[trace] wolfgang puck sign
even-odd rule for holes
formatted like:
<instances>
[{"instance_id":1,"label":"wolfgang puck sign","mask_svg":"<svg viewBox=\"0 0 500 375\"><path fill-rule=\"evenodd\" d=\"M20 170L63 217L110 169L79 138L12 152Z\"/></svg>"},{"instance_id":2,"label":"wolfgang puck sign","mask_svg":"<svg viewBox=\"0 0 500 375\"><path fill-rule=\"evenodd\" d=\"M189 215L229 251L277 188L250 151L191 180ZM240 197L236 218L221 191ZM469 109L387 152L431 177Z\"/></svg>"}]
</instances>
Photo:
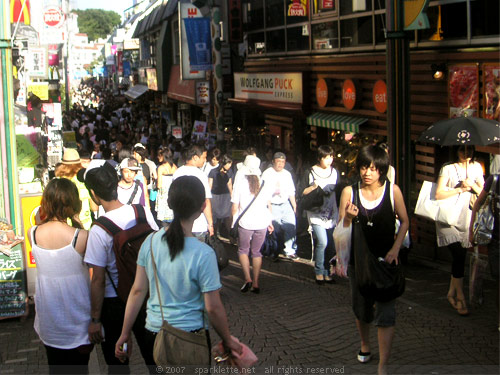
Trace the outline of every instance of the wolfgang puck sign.
<instances>
[{"instance_id":1,"label":"wolfgang puck sign","mask_svg":"<svg viewBox=\"0 0 500 375\"><path fill-rule=\"evenodd\" d=\"M281 102L302 104L303 99L302 78L302 73L234 73L235 98L244 99Z\"/></svg>"}]
</instances>

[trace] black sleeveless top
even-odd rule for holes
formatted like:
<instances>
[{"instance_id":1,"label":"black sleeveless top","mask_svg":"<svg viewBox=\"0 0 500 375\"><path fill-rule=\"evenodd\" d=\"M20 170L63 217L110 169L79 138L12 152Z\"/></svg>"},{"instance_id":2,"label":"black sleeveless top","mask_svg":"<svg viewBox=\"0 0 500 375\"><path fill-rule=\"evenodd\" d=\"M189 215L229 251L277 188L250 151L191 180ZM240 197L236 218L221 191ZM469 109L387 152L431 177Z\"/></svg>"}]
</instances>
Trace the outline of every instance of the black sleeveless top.
<instances>
[{"instance_id":1,"label":"black sleeveless top","mask_svg":"<svg viewBox=\"0 0 500 375\"><path fill-rule=\"evenodd\" d=\"M359 188L358 184L353 185L353 194L356 194L359 210L358 217L362 227L370 251L377 257L385 257L387 253L393 246L395 238L395 214L392 205L390 195L391 184L387 180L383 198L379 205L373 209L365 209L362 205L360 198Z\"/></svg>"}]
</instances>

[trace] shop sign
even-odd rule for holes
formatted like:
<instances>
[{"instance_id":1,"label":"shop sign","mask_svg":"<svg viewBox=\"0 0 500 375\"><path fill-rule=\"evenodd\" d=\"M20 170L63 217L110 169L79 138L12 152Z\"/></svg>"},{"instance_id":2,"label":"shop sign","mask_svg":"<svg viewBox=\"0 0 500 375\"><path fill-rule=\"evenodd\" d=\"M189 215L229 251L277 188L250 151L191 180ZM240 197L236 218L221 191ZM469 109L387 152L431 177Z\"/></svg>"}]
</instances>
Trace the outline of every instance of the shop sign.
<instances>
[{"instance_id":1,"label":"shop sign","mask_svg":"<svg viewBox=\"0 0 500 375\"><path fill-rule=\"evenodd\" d=\"M135 39L131 39L125 40L123 42L123 49L126 50L130 50L139 49L140 47L139 39L137 38L133 38Z\"/></svg>"},{"instance_id":2,"label":"shop sign","mask_svg":"<svg viewBox=\"0 0 500 375\"><path fill-rule=\"evenodd\" d=\"M117 49L117 45L111 45L110 49L111 55L114 55L112 56L116 55L118 47Z\"/></svg>"},{"instance_id":3,"label":"shop sign","mask_svg":"<svg viewBox=\"0 0 500 375\"><path fill-rule=\"evenodd\" d=\"M187 18L183 19L186 33L189 55L189 61L190 69L194 71L207 70L212 70L212 45L211 41L210 18L206 17L198 17L196 18Z\"/></svg>"},{"instance_id":4,"label":"shop sign","mask_svg":"<svg viewBox=\"0 0 500 375\"><path fill-rule=\"evenodd\" d=\"M32 83L28 85L28 93L30 92L40 98L40 100L44 101L48 100L49 97L48 92L48 82L41 82L37 83Z\"/></svg>"},{"instance_id":5,"label":"shop sign","mask_svg":"<svg viewBox=\"0 0 500 375\"><path fill-rule=\"evenodd\" d=\"M201 18L202 16L201 11L194 5L188 2L179 2L178 7L179 26L180 52L181 68L180 72L181 76L181 80L196 79L205 79L205 71L192 70L190 65L188 39L187 40L186 28L183 19L190 18Z\"/></svg>"},{"instance_id":6,"label":"shop sign","mask_svg":"<svg viewBox=\"0 0 500 375\"><path fill-rule=\"evenodd\" d=\"M117 66L118 66L117 70L119 75L122 76L123 76L123 51L117 51Z\"/></svg>"},{"instance_id":7,"label":"shop sign","mask_svg":"<svg viewBox=\"0 0 500 375\"><path fill-rule=\"evenodd\" d=\"M205 141L206 137L207 129L207 122L197 120L194 123L192 131L192 138L191 138L193 142Z\"/></svg>"},{"instance_id":8,"label":"shop sign","mask_svg":"<svg viewBox=\"0 0 500 375\"><path fill-rule=\"evenodd\" d=\"M427 8L430 0L404 0L404 20L405 30L409 30L428 29L430 26L429 20L426 13Z\"/></svg>"},{"instance_id":9,"label":"shop sign","mask_svg":"<svg viewBox=\"0 0 500 375\"><path fill-rule=\"evenodd\" d=\"M65 41L65 33L64 28L48 28L48 27L40 31L39 36L40 34L40 45L63 44Z\"/></svg>"},{"instance_id":10,"label":"shop sign","mask_svg":"<svg viewBox=\"0 0 500 375\"><path fill-rule=\"evenodd\" d=\"M377 112L381 113L385 113L387 109L387 88L385 82L382 80L378 80L375 84L373 90L373 100L374 106Z\"/></svg>"},{"instance_id":11,"label":"shop sign","mask_svg":"<svg viewBox=\"0 0 500 375\"><path fill-rule=\"evenodd\" d=\"M332 101L332 95L329 94L333 91L332 88L333 84L332 84L331 80L322 78L317 81L316 88L316 97L318 105L323 108L323 107L330 106Z\"/></svg>"},{"instance_id":12,"label":"shop sign","mask_svg":"<svg viewBox=\"0 0 500 375\"><path fill-rule=\"evenodd\" d=\"M30 77L39 78L47 78L48 72L48 56L47 49L42 47L43 48L29 48L29 52L27 56L27 67L28 73Z\"/></svg>"},{"instance_id":13,"label":"shop sign","mask_svg":"<svg viewBox=\"0 0 500 375\"><path fill-rule=\"evenodd\" d=\"M10 21L13 25L18 22L24 23L26 25L30 25L30 11L31 7L30 4L30 0L10 0ZM25 3L23 7L23 2Z\"/></svg>"},{"instance_id":14,"label":"shop sign","mask_svg":"<svg viewBox=\"0 0 500 375\"><path fill-rule=\"evenodd\" d=\"M36 216L39 210L42 196L41 195L34 196L27 196L21 197L21 202L22 212L24 227L24 232L25 238L28 238L28 229L36 224ZM26 258L28 267L32 268L36 267L36 264L29 241L25 241L25 246Z\"/></svg>"},{"instance_id":15,"label":"shop sign","mask_svg":"<svg viewBox=\"0 0 500 375\"><path fill-rule=\"evenodd\" d=\"M44 9L43 17L43 21L46 26L51 27L57 28L61 26L63 24L64 20L64 16L60 8L54 6L50 6Z\"/></svg>"},{"instance_id":16,"label":"shop sign","mask_svg":"<svg viewBox=\"0 0 500 375\"><path fill-rule=\"evenodd\" d=\"M182 139L182 127L172 127L172 136L173 136L177 139Z\"/></svg>"},{"instance_id":17,"label":"shop sign","mask_svg":"<svg viewBox=\"0 0 500 375\"><path fill-rule=\"evenodd\" d=\"M484 118L493 120L500 121L500 64L483 64L484 83L483 87L484 113Z\"/></svg>"},{"instance_id":18,"label":"shop sign","mask_svg":"<svg viewBox=\"0 0 500 375\"><path fill-rule=\"evenodd\" d=\"M288 15L289 17L294 16L306 17L307 15L307 10L308 0L292 0L292 3L289 5L288 10Z\"/></svg>"},{"instance_id":19,"label":"shop sign","mask_svg":"<svg viewBox=\"0 0 500 375\"><path fill-rule=\"evenodd\" d=\"M342 89L342 97L343 103L345 108L351 110L355 107L356 103L356 86L355 84L352 80L348 79L344 81Z\"/></svg>"},{"instance_id":20,"label":"shop sign","mask_svg":"<svg viewBox=\"0 0 500 375\"><path fill-rule=\"evenodd\" d=\"M115 57L113 55L110 55L106 56L106 65L113 65L114 67L115 61Z\"/></svg>"},{"instance_id":21,"label":"shop sign","mask_svg":"<svg viewBox=\"0 0 500 375\"><path fill-rule=\"evenodd\" d=\"M147 82L148 88L155 91L158 91L157 78L156 69L154 68L147 68L146 70Z\"/></svg>"},{"instance_id":22,"label":"shop sign","mask_svg":"<svg viewBox=\"0 0 500 375\"><path fill-rule=\"evenodd\" d=\"M234 73L235 98L290 103L302 104L303 100L302 77L302 73Z\"/></svg>"},{"instance_id":23,"label":"shop sign","mask_svg":"<svg viewBox=\"0 0 500 375\"><path fill-rule=\"evenodd\" d=\"M198 105L206 105L210 104L209 89L209 82L207 81L196 82L196 101Z\"/></svg>"},{"instance_id":24,"label":"shop sign","mask_svg":"<svg viewBox=\"0 0 500 375\"><path fill-rule=\"evenodd\" d=\"M335 8L335 0L319 0L320 5L320 9L323 10L334 10Z\"/></svg>"}]
</instances>

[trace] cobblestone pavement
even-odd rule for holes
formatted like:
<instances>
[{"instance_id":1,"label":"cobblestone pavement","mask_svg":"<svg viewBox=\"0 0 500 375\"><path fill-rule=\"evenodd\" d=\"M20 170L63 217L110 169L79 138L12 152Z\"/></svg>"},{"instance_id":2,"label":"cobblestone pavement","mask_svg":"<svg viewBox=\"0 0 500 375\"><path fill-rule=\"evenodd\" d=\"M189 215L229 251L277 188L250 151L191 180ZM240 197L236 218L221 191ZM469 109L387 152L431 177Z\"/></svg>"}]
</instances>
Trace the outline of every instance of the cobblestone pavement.
<instances>
[{"instance_id":1,"label":"cobblestone pavement","mask_svg":"<svg viewBox=\"0 0 500 375\"><path fill-rule=\"evenodd\" d=\"M375 329L371 330L372 353L374 357L369 364L359 364L356 359L359 341L350 304L348 280L337 280L336 284L319 286L314 282L312 264L307 259L293 262L282 259L275 263L264 259L260 294L241 293L242 275L234 247L227 246L232 258L230 265L221 274L223 288L221 293L227 312L232 334L251 347L259 358L258 364L250 372L261 374L291 374L376 373L378 354ZM397 321L389 372L401 374L499 374L499 335L494 283L490 280L485 281L484 304L471 310L471 316L461 318L445 299L450 274L440 269L425 267L411 257L406 269L407 285L406 292L397 302ZM45 351L33 329L34 308L31 304L31 312L27 320L13 319L0 321L0 374L42 374L48 372ZM105 374L107 370L101 351L98 347L91 355L90 372ZM131 360L131 373L147 373L137 349ZM218 337L211 332L213 342ZM193 368L183 373L195 373Z\"/></svg>"}]
</instances>

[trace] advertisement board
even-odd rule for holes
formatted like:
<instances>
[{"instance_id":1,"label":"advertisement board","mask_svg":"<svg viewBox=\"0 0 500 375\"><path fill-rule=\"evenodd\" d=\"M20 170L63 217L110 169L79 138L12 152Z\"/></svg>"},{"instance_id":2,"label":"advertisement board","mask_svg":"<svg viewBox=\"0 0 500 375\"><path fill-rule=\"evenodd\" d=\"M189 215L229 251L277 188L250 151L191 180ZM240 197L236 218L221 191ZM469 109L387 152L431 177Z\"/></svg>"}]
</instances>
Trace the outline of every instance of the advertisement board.
<instances>
[{"instance_id":1,"label":"advertisement board","mask_svg":"<svg viewBox=\"0 0 500 375\"><path fill-rule=\"evenodd\" d=\"M302 73L234 73L235 98L292 103L302 104L303 100Z\"/></svg>"},{"instance_id":2,"label":"advertisement board","mask_svg":"<svg viewBox=\"0 0 500 375\"><path fill-rule=\"evenodd\" d=\"M180 48L181 72L180 70L182 80L195 79L201 79L205 78L205 71L192 70L190 66L188 41L186 31L185 25L182 19L189 18L198 18L202 17L200 10L195 6L189 2L180 1L178 6L179 26L179 38Z\"/></svg>"}]
</instances>

